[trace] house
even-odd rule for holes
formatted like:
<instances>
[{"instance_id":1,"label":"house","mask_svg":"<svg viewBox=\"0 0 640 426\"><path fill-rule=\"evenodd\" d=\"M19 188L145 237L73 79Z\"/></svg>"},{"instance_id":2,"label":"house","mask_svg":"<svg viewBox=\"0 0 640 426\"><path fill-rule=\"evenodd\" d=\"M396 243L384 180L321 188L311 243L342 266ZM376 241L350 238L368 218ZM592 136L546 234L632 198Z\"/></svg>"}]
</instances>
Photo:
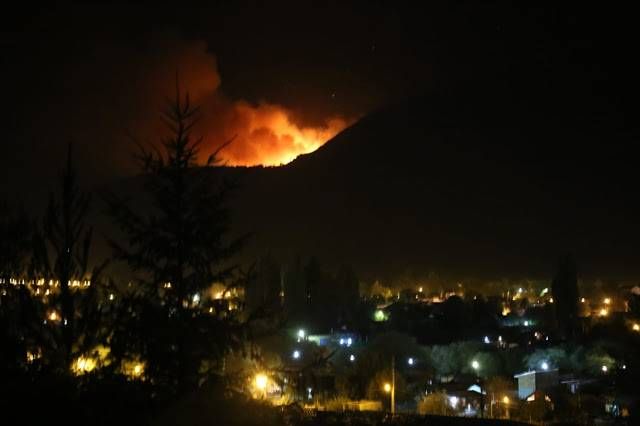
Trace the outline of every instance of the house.
<instances>
[{"instance_id":1,"label":"house","mask_svg":"<svg viewBox=\"0 0 640 426\"><path fill-rule=\"evenodd\" d=\"M547 370L539 370L529 371L514 375L518 383L518 397L522 400L527 400L529 397L537 392L544 392L556 386L560 383L558 369L551 369Z\"/></svg>"}]
</instances>

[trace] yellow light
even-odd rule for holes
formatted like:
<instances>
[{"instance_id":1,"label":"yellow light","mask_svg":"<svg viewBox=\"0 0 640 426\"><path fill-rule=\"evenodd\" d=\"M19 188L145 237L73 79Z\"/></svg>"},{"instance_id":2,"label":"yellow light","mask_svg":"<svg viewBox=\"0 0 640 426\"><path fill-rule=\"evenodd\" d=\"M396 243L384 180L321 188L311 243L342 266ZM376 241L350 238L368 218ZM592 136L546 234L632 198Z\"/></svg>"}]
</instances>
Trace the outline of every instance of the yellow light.
<instances>
[{"instance_id":1,"label":"yellow light","mask_svg":"<svg viewBox=\"0 0 640 426\"><path fill-rule=\"evenodd\" d=\"M634 323L632 327L633 330L636 331L640 331L640 324L636 323Z\"/></svg>"},{"instance_id":2,"label":"yellow light","mask_svg":"<svg viewBox=\"0 0 640 426\"><path fill-rule=\"evenodd\" d=\"M605 308L601 308L599 312L599 316L604 317L608 315L608 310Z\"/></svg>"},{"instance_id":3,"label":"yellow light","mask_svg":"<svg viewBox=\"0 0 640 426\"><path fill-rule=\"evenodd\" d=\"M611 300L608 296L606 299L605 297L603 301L605 305L609 305L611 302Z\"/></svg>"},{"instance_id":4,"label":"yellow light","mask_svg":"<svg viewBox=\"0 0 640 426\"><path fill-rule=\"evenodd\" d=\"M389 383L385 383L383 389L384 387L384 391L388 393L391 391L391 385Z\"/></svg>"},{"instance_id":5,"label":"yellow light","mask_svg":"<svg viewBox=\"0 0 640 426\"><path fill-rule=\"evenodd\" d=\"M511 311L509 307L503 307L502 312L502 316L508 316Z\"/></svg>"},{"instance_id":6,"label":"yellow light","mask_svg":"<svg viewBox=\"0 0 640 426\"><path fill-rule=\"evenodd\" d=\"M255 378L255 385L257 389L261 390L265 390L267 386L268 380L267 376L263 374L257 374Z\"/></svg>"},{"instance_id":7,"label":"yellow light","mask_svg":"<svg viewBox=\"0 0 640 426\"><path fill-rule=\"evenodd\" d=\"M55 321L59 320L59 317L56 311L51 311L48 316L48 319L51 321Z\"/></svg>"},{"instance_id":8,"label":"yellow light","mask_svg":"<svg viewBox=\"0 0 640 426\"><path fill-rule=\"evenodd\" d=\"M422 293L423 291L423 287L419 287L419 292Z\"/></svg>"},{"instance_id":9,"label":"yellow light","mask_svg":"<svg viewBox=\"0 0 640 426\"><path fill-rule=\"evenodd\" d=\"M77 358L72 367L73 371L78 375L86 373L92 371L96 367L96 363L95 359L88 357L81 356Z\"/></svg>"},{"instance_id":10,"label":"yellow light","mask_svg":"<svg viewBox=\"0 0 640 426\"><path fill-rule=\"evenodd\" d=\"M508 396L505 395L502 400L503 403L505 404L509 404L510 400Z\"/></svg>"},{"instance_id":11,"label":"yellow light","mask_svg":"<svg viewBox=\"0 0 640 426\"><path fill-rule=\"evenodd\" d=\"M138 363L134 366L133 371L133 375L136 376L140 376L142 373L144 369L142 364Z\"/></svg>"},{"instance_id":12,"label":"yellow light","mask_svg":"<svg viewBox=\"0 0 640 426\"><path fill-rule=\"evenodd\" d=\"M549 300L550 303L554 303L554 299L551 297Z\"/></svg>"}]
</instances>

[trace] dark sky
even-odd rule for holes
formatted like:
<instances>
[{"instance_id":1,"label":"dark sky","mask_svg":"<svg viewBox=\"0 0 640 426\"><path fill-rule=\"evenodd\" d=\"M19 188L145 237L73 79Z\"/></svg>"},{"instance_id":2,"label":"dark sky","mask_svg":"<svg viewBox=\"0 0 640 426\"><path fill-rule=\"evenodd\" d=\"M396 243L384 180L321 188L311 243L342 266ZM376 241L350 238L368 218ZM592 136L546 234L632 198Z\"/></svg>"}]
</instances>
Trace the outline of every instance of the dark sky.
<instances>
[{"instance_id":1,"label":"dark sky","mask_svg":"<svg viewBox=\"0 0 640 426\"><path fill-rule=\"evenodd\" d=\"M569 105L589 104L619 126L635 129L638 70L635 61L637 34L633 11L612 7L519 7L506 2L428 2L420 8L397 2L230 2L201 7L163 6L160 2L137 5L52 6L4 13L0 21L2 50L0 66L4 77L4 132L0 160L2 191L10 196L28 193L44 179L55 175L64 145L71 140L75 143L89 182L102 182L131 172L129 133L143 139L153 139L156 128L148 123L155 119L164 97L171 92L174 69L179 68L186 86L211 105L211 127L204 130L214 145L246 124L246 113L271 119L276 111L285 110L294 126L315 128L336 117L346 120L337 129L386 104L426 91L446 87L470 89L497 81L514 95L546 92L552 103L570 100ZM283 140L266 135L263 143L282 148ZM245 149L239 155L261 155ZM224 127L235 119L232 130Z\"/></svg>"}]
</instances>

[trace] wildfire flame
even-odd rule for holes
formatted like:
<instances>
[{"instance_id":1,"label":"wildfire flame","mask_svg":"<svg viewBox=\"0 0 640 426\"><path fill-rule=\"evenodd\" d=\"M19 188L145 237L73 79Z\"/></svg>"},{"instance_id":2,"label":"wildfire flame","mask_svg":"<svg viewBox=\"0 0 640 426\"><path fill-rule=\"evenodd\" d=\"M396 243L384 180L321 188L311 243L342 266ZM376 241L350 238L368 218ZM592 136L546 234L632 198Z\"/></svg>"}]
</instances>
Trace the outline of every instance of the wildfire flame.
<instances>
[{"instance_id":1,"label":"wildfire flame","mask_svg":"<svg viewBox=\"0 0 640 426\"><path fill-rule=\"evenodd\" d=\"M339 118L328 119L324 125L313 127L300 126L292 121L290 112L281 106L270 104L251 105L245 102L236 102L233 106L233 117L224 124L224 132L212 131L213 135L222 133L234 138L233 143L220 153L222 160L232 166L252 166L256 165L275 166L289 163L302 154L313 152L349 125L346 120Z\"/></svg>"}]
</instances>

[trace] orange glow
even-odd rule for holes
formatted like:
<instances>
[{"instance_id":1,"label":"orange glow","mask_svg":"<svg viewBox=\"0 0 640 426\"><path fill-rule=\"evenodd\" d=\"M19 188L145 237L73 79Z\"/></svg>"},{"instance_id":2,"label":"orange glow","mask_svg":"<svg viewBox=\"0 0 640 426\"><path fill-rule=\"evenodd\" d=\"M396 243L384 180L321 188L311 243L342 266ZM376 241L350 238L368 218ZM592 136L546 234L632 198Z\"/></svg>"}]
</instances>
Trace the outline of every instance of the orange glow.
<instances>
[{"instance_id":1,"label":"orange glow","mask_svg":"<svg viewBox=\"0 0 640 426\"><path fill-rule=\"evenodd\" d=\"M350 121L337 117L328 118L320 125L308 126L297 123L292 119L293 113L280 105L265 103L254 105L243 100L230 103L219 102L212 108L217 111L206 115L213 120L203 124L203 133L209 135L206 145L212 148L219 146L226 141L233 139L232 143L220 152L221 161L231 166L276 166L286 164L294 160L299 155L313 152L349 125ZM203 153L209 151L204 148Z\"/></svg>"}]
</instances>

